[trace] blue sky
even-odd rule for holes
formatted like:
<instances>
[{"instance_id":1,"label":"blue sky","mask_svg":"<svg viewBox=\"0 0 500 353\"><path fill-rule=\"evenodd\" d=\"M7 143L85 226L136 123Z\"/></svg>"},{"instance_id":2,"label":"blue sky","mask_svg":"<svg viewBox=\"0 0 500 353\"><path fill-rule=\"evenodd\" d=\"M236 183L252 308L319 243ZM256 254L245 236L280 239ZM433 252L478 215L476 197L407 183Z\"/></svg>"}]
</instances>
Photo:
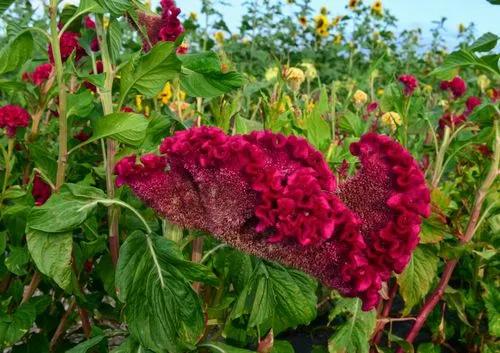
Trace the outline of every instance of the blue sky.
<instances>
[{"instance_id":1,"label":"blue sky","mask_svg":"<svg viewBox=\"0 0 500 353\"><path fill-rule=\"evenodd\" d=\"M427 36L432 25L432 21L438 20L442 17L447 17L446 28L449 36L455 36L459 23L468 24L473 21L476 26L476 36L489 31L500 35L500 5L496 6L492 5L485 0L383 0L383 6L391 11L399 20L399 29L409 29L421 27ZM242 4L245 0L228 0L231 4L222 11L225 20L231 29L236 30L244 10ZM312 0L313 7L319 10L320 6L327 6L333 15L346 13L345 6L349 0ZM201 0L177 0L177 4L181 7L185 14L193 11L200 13ZM371 5L372 0L363 0Z\"/></svg>"}]
</instances>

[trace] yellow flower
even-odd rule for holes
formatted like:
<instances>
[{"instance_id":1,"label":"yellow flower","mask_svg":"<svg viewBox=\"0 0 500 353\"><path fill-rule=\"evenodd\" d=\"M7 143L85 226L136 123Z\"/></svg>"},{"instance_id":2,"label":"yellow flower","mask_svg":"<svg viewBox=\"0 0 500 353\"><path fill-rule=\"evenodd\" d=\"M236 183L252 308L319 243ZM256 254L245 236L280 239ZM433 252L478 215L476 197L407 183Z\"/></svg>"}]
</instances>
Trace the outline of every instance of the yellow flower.
<instances>
[{"instance_id":1,"label":"yellow flower","mask_svg":"<svg viewBox=\"0 0 500 353\"><path fill-rule=\"evenodd\" d=\"M343 38L341 34L336 34L334 37L334 41L333 39L334 44L338 44L337 45L341 44Z\"/></svg>"},{"instance_id":2,"label":"yellow flower","mask_svg":"<svg viewBox=\"0 0 500 353\"><path fill-rule=\"evenodd\" d=\"M380 0L375 0L372 5L371 8L372 13L376 15L380 16L383 14L383 10L382 1Z\"/></svg>"},{"instance_id":3,"label":"yellow flower","mask_svg":"<svg viewBox=\"0 0 500 353\"><path fill-rule=\"evenodd\" d=\"M143 109L142 100L143 96L141 95L136 95L135 98L135 104L138 112L141 112Z\"/></svg>"},{"instance_id":4,"label":"yellow flower","mask_svg":"<svg viewBox=\"0 0 500 353\"><path fill-rule=\"evenodd\" d=\"M494 99L495 97L495 90L491 88L486 91L486 92L488 96L490 99Z\"/></svg>"},{"instance_id":5,"label":"yellow flower","mask_svg":"<svg viewBox=\"0 0 500 353\"><path fill-rule=\"evenodd\" d=\"M103 26L106 30L109 26L110 21L109 17L105 16L104 18L103 16Z\"/></svg>"},{"instance_id":6,"label":"yellow flower","mask_svg":"<svg viewBox=\"0 0 500 353\"><path fill-rule=\"evenodd\" d=\"M151 10L151 0L145 0L144 4L147 9Z\"/></svg>"},{"instance_id":7,"label":"yellow flower","mask_svg":"<svg viewBox=\"0 0 500 353\"><path fill-rule=\"evenodd\" d=\"M285 77L289 86L295 91L298 91L300 88L305 79L305 74L300 68L292 67L285 70Z\"/></svg>"},{"instance_id":8,"label":"yellow flower","mask_svg":"<svg viewBox=\"0 0 500 353\"><path fill-rule=\"evenodd\" d=\"M402 121L402 120L399 114L395 112L387 112L382 115L381 119L382 125L391 129L391 131L395 131L397 128L397 126L401 125Z\"/></svg>"},{"instance_id":9,"label":"yellow flower","mask_svg":"<svg viewBox=\"0 0 500 353\"><path fill-rule=\"evenodd\" d=\"M216 42L220 44L223 44L225 37L223 32L221 31L219 31L215 33L214 37Z\"/></svg>"},{"instance_id":10,"label":"yellow flower","mask_svg":"<svg viewBox=\"0 0 500 353\"><path fill-rule=\"evenodd\" d=\"M163 102L161 103L166 105L171 99L173 95L172 92L171 86L169 82L167 82L164 86L163 90L158 94L157 99Z\"/></svg>"},{"instance_id":11,"label":"yellow flower","mask_svg":"<svg viewBox=\"0 0 500 353\"><path fill-rule=\"evenodd\" d=\"M353 100L355 104L355 105L360 106L364 105L367 101L368 100L368 96L364 91L357 89L353 96Z\"/></svg>"},{"instance_id":12,"label":"yellow flower","mask_svg":"<svg viewBox=\"0 0 500 353\"><path fill-rule=\"evenodd\" d=\"M299 19L299 22L302 27L306 27L307 26L307 22L308 22L306 17L302 15L303 16L299 16L298 21Z\"/></svg>"},{"instance_id":13,"label":"yellow flower","mask_svg":"<svg viewBox=\"0 0 500 353\"><path fill-rule=\"evenodd\" d=\"M314 18L315 22L315 31L317 35L324 37L328 36L328 30L329 26L328 19L325 15L320 14Z\"/></svg>"},{"instance_id":14,"label":"yellow flower","mask_svg":"<svg viewBox=\"0 0 500 353\"><path fill-rule=\"evenodd\" d=\"M359 1L357 0L349 0L348 7L352 9L355 9L357 6Z\"/></svg>"},{"instance_id":15,"label":"yellow flower","mask_svg":"<svg viewBox=\"0 0 500 353\"><path fill-rule=\"evenodd\" d=\"M490 85L491 81L489 79L486 75L482 74L477 79L477 83L479 87L482 92L486 91L486 90Z\"/></svg>"},{"instance_id":16,"label":"yellow flower","mask_svg":"<svg viewBox=\"0 0 500 353\"><path fill-rule=\"evenodd\" d=\"M196 21L198 18L198 14L195 12L190 12L189 17L189 19L193 20L191 21Z\"/></svg>"},{"instance_id":17,"label":"yellow flower","mask_svg":"<svg viewBox=\"0 0 500 353\"><path fill-rule=\"evenodd\" d=\"M150 115L150 106L148 105L146 105L144 109L144 115L147 117L151 116Z\"/></svg>"},{"instance_id":18,"label":"yellow flower","mask_svg":"<svg viewBox=\"0 0 500 353\"><path fill-rule=\"evenodd\" d=\"M445 111L449 109L449 101L443 99L438 102L438 105L442 107Z\"/></svg>"},{"instance_id":19,"label":"yellow flower","mask_svg":"<svg viewBox=\"0 0 500 353\"><path fill-rule=\"evenodd\" d=\"M278 76L279 69L277 68L279 67L271 67L267 69L265 73L265 78L267 81L271 81L275 80Z\"/></svg>"},{"instance_id":20,"label":"yellow flower","mask_svg":"<svg viewBox=\"0 0 500 353\"><path fill-rule=\"evenodd\" d=\"M182 101L184 101L186 97L186 92L180 89L178 91L178 98Z\"/></svg>"},{"instance_id":21,"label":"yellow flower","mask_svg":"<svg viewBox=\"0 0 500 353\"><path fill-rule=\"evenodd\" d=\"M384 94L384 90L383 88L379 88L377 91L377 94L378 96L382 96Z\"/></svg>"},{"instance_id":22,"label":"yellow flower","mask_svg":"<svg viewBox=\"0 0 500 353\"><path fill-rule=\"evenodd\" d=\"M306 109L308 113L312 112L315 107L315 105L314 101L309 101L311 102L308 102Z\"/></svg>"},{"instance_id":23,"label":"yellow flower","mask_svg":"<svg viewBox=\"0 0 500 353\"><path fill-rule=\"evenodd\" d=\"M315 79L317 76L317 71L315 67L312 63L303 63L299 65L303 68L304 68L304 71L306 79L311 80Z\"/></svg>"},{"instance_id":24,"label":"yellow flower","mask_svg":"<svg viewBox=\"0 0 500 353\"><path fill-rule=\"evenodd\" d=\"M328 9L324 6L322 6L320 10L320 14L323 15L327 15L328 13Z\"/></svg>"},{"instance_id":25,"label":"yellow flower","mask_svg":"<svg viewBox=\"0 0 500 353\"><path fill-rule=\"evenodd\" d=\"M460 34L461 33L465 32L466 28L464 24L462 23L461 22L458 26L458 30Z\"/></svg>"}]
</instances>

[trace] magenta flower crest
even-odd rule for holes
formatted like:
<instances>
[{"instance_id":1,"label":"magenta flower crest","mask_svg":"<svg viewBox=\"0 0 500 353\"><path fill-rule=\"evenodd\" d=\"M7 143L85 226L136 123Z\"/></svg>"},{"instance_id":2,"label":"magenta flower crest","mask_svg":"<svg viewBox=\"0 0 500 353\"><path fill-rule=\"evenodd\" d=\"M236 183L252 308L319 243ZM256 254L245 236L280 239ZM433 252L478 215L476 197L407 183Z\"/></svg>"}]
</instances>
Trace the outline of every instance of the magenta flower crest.
<instances>
[{"instance_id":1,"label":"magenta flower crest","mask_svg":"<svg viewBox=\"0 0 500 353\"><path fill-rule=\"evenodd\" d=\"M227 136L218 128L202 127L179 132L163 141L160 147L160 155L148 154L138 159L134 156L125 157L116 166L117 186L128 184L140 198L164 217L175 223L187 228L204 230L239 250L307 272L347 296L357 296L363 299L365 311L377 305L382 282L388 279L392 271L401 272L418 242L418 236L422 216L428 216L430 197L422 174L416 162L398 143L383 135L367 134L358 143L351 145L351 152L360 159L362 167L356 176L339 185L320 153L302 138L262 131L245 135Z\"/></svg>"},{"instance_id":2,"label":"magenta flower crest","mask_svg":"<svg viewBox=\"0 0 500 353\"><path fill-rule=\"evenodd\" d=\"M406 96L411 96L417 87L418 85L418 81L415 76L414 76L410 74L404 74L399 77L399 81L403 84L404 88L404 91L403 91Z\"/></svg>"}]
</instances>

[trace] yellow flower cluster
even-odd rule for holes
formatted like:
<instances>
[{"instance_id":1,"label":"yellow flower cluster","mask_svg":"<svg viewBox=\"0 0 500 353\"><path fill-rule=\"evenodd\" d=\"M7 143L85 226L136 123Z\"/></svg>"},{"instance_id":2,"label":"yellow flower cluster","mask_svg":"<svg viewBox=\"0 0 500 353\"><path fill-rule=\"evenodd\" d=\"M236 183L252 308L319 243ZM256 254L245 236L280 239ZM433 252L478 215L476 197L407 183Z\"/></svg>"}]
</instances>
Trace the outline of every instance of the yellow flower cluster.
<instances>
[{"instance_id":1,"label":"yellow flower cluster","mask_svg":"<svg viewBox=\"0 0 500 353\"><path fill-rule=\"evenodd\" d=\"M328 19L326 15L320 13L319 15L318 15L314 18L315 22L315 32L318 36L323 37L327 37L329 34L329 23Z\"/></svg>"},{"instance_id":2,"label":"yellow flower cluster","mask_svg":"<svg viewBox=\"0 0 500 353\"><path fill-rule=\"evenodd\" d=\"M391 111L391 112L384 113L381 118L381 122L383 126L390 128L393 132L398 128L396 127L402 125L402 120L400 115L396 112Z\"/></svg>"},{"instance_id":3,"label":"yellow flower cluster","mask_svg":"<svg viewBox=\"0 0 500 353\"><path fill-rule=\"evenodd\" d=\"M364 91L357 89L353 96L353 100L356 106L358 106L358 107L363 105L367 102L368 98L368 96Z\"/></svg>"},{"instance_id":4,"label":"yellow flower cluster","mask_svg":"<svg viewBox=\"0 0 500 353\"><path fill-rule=\"evenodd\" d=\"M285 70L285 78L288 84L292 90L297 91L299 90L301 86L305 79L305 75L303 71L299 68L295 67L292 67Z\"/></svg>"}]
</instances>

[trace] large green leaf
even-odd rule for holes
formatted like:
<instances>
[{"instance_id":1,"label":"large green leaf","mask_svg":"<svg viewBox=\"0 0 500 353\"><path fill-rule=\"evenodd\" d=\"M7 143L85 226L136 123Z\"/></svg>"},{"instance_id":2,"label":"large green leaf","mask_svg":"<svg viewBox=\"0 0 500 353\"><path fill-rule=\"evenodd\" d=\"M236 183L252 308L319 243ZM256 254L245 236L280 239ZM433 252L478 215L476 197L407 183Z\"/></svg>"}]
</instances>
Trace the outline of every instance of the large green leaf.
<instances>
[{"instance_id":1,"label":"large green leaf","mask_svg":"<svg viewBox=\"0 0 500 353\"><path fill-rule=\"evenodd\" d=\"M209 349L210 352L217 353L253 353L255 352L249 350L231 346L221 342L208 342L210 343L205 343L198 346L201 348L205 348Z\"/></svg>"},{"instance_id":2,"label":"large green leaf","mask_svg":"<svg viewBox=\"0 0 500 353\"><path fill-rule=\"evenodd\" d=\"M425 296L428 292L433 282L437 276L438 257L431 251L427 248L420 246L414 252L411 260L404 272L399 275L397 279L400 287L400 292L405 302L404 315L407 315L415 305L419 303Z\"/></svg>"},{"instance_id":3,"label":"large green leaf","mask_svg":"<svg viewBox=\"0 0 500 353\"><path fill-rule=\"evenodd\" d=\"M0 50L0 74L1 74L19 69L26 61L32 57L33 47L34 46L32 34L28 31L23 31L14 38L6 45Z\"/></svg>"},{"instance_id":4,"label":"large green leaf","mask_svg":"<svg viewBox=\"0 0 500 353\"><path fill-rule=\"evenodd\" d=\"M35 320L37 312L34 303L30 301L30 302L23 304L16 309L13 313L9 314L0 311L0 348L3 347L9 346L19 341L28 331L32 326Z\"/></svg>"},{"instance_id":5,"label":"large green leaf","mask_svg":"<svg viewBox=\"0 0 500 353\"><path fill-rule=\"evenodd\" d=\"M307 116L304 121L307 132L307 138L316 148L323 150L327 148L331 139L331 125L326 121L329 110L328 97L326 88L322 88L318 103L315 106L310 115Z\"/></svg>"},{"instance_id":6,"label":"large green leaf","mask_svg":"<svg viewBox=\"0 0 500 353\"><path fill-rule=\"evenodd\" d=\"M85 353L89 352L92 348L96 346L106 339L106 337L102 335L98 335L100 336L93 337L89 339L66 351L66 353Z\"/></svg>"},{"instance_id":7,"label":"large green leaf","mask_svg":"<svg viewBox=\"0 0 500 353\"><path fill-rule=\"evenodd\" d=\"M104 138L111 138L131 146L139 146L145 138L149 122L143 115L132 113L122 113L113 113L97 120L94 127L94 133L90 139L84 143L89 143Z\"/></svg>"},{"instance_id":8,"label":"large green leaf","mask_svg":"<svg viewBox=\"0 0 500 353\"><path fill-rule=\"evenodd\" d=\"M431 74L436 76L441 79L450 79L455 76L460 68L471 67L479 69L496 75L500 75L500 70L498 67L498 59L500 56L495 55L496 59L492 56L490 59L486 60L475 55L474 53L467 50L460 50L452 53L446 57L442 65L431 72ZM496 63L493 65L490 63L492 62Z\"/></svg>"},{"instance_id":9,"label":"large green leaf","mask_svg":"<svg viewBox=\"0 0 500 353\"><path fill-rule=\"evenodd\" d=\"M68 96L67 105L68 106L67 115L68 117L73 116L86 117L92 111L93 107L93 102L94 98L92 94L89 90L87 90L77 94L72 94Z\"/></svg>"},{"instance_id":10,"label":"large green leaf","mask_svg":"<svg viewBox=\"0 0 500 353\"><path fill-rule=\"evenodd\" d=\"M191 96L209 98L216 97L241 87L244 81L242 75L237 72L231 72L223 73L221 70L221 65L217 55L213 52L204 52L206 53L188 54L178 57L182 60L181 83L182 88Z\"/></svg>"},{"instance_id":11,"label":"large green leaf","mask_svg":"<svg viewBox=\"0 0 500 353\"><path fill-rule=\"evenodd\" d=\"M0 0L0 14L1 14L7 10L10 6L11 5L13 4L15 0Z\"/></svg>"},{"instance_id":12,"label":"large green leaf","mask_svg":"<svg viewBox=\"0 0 500 353\"><path fill-rule=\"evenodd\" d=\"M123 68L120 72L121 77L120 88L122 103L130 91L135 91L146 96L151 97L156 96L164 86L167 81L177 77L180 71L180 62L177 58L173 42L160 42L152 48L149 53L135 60L130 60Z\"/></svg>"},{"instance_id":13,"label":"large green leaf","mask_svg":"<svg viewBox=\"0 0 500 353\"><path fill-rule=\"evenodd\" d=\"M11 246L9 250L9 254L5 261L5 265L8 270L13 273L19 276L27 274L26 266L29 261L29 254L25 247L17 246Z\"/></svg>"},{"instance_id":14,"label":"large green leaf","mask_svg":"<svg viewBox=\"0 0 500 353\"><path fill-rule=\"evenodd\" d=\"M331 319L342 313L348 314L345 322L339 326L335 326L335 333L329 338L328 349L330 353L368 353L370 346L369 341L375 327L376 319L376 314L375 310L367 312L362 311L360 299L352 299L344 298L337 303L331 315Z\"/></svg>"},{"instance_id":15,"label":"large green leaf","mask_svg":"<svg viewBox=\"0 0 500 353\"><path fill-rule=\"evenodd\" d=\"M133 4L133 1L129 0L94 0L105 9L115 16L119 16L124 14L127 10L131 8Z\"/></svg>"},{"instance_id":16,"label":"large green leaf","mask_svg":"<svg viewBox=\"0 0 500 353\"><path fill-rule=\"evenodd\" d=\"M216 278L208 269L201 265L184 260L180 251L175 243L162 237L153 235L147 236L137 232L130 235L120 249L120 255L116 275L116 284L119 299L126 304L124 311L125 317L131 334L145 347L159 353L167 351L174 353L181 352L193 348L204 327L204 319L200 300L191 287L190 280L215 282Z\"/></svg>"},{"instance_id":17,"label":"large green leaf","mask_svg":"<svg viewBox=\"0 0 500 353\"><path fill-rule=\"evenodd\" d=\"M500 337L500 294L497 287L485 284L484 285L485 292L483 297L487 311L489 332L492 336L496 337Z\"/></svg>"},{"instance_id":18,"label":"large green leaf","mask_svg":"<svg viewBox=\"0 0 500 353\"><path fill-rule=\"evenodd\" d=\"M246 319L248 328L258 327L261 332L267 331L272 327L275 335L288 328L308 323L316 317L316 303L317 299L315 292L317 285L315 281L298 271L286 269L278 264L259 262L246 286L239 296L230 316L230 321L242 318Z\"/></svg>"},{"instance_id":19,"label":"large green leaf","mask_svg":"<svg viewBox=\"0 0 500 353\"><path fill-rule=\"evenodd\" d=\"M482 52L486 52L491 50L495 48L499 37L491 32L487 32L480 37L469 46L469 50L471 51Z\"/></svg>"},{"instance_id":20,"label":"large green leaf","mask_svg":"<svg viewBox=\"0 0 500 353\"><path fill-rule=\"evenodd\" d=\"M32 209L28 219L28 229L36 230L49 233L57 233L70 231L74 229L84 222L97 205L97 200L107 198L102 190L92 187L73 184L65 184L59 193L54 194L48 199L46 203L39 207L35 207Z\"/></svg>"},{"instance_id":21,"label":"large green leaf","mask_svg":"<svg viewBox=\"0 0 500 353\"><path fill-rule=\"evenodd\" d=\"M32 258L40 272L51 278L63 289L70 291L72 283L72 270L71 266L73 243L71 232L61 233L47 233L33 229L29 229L26 236L28 248Z\"/></svg>"}]
</instances>

